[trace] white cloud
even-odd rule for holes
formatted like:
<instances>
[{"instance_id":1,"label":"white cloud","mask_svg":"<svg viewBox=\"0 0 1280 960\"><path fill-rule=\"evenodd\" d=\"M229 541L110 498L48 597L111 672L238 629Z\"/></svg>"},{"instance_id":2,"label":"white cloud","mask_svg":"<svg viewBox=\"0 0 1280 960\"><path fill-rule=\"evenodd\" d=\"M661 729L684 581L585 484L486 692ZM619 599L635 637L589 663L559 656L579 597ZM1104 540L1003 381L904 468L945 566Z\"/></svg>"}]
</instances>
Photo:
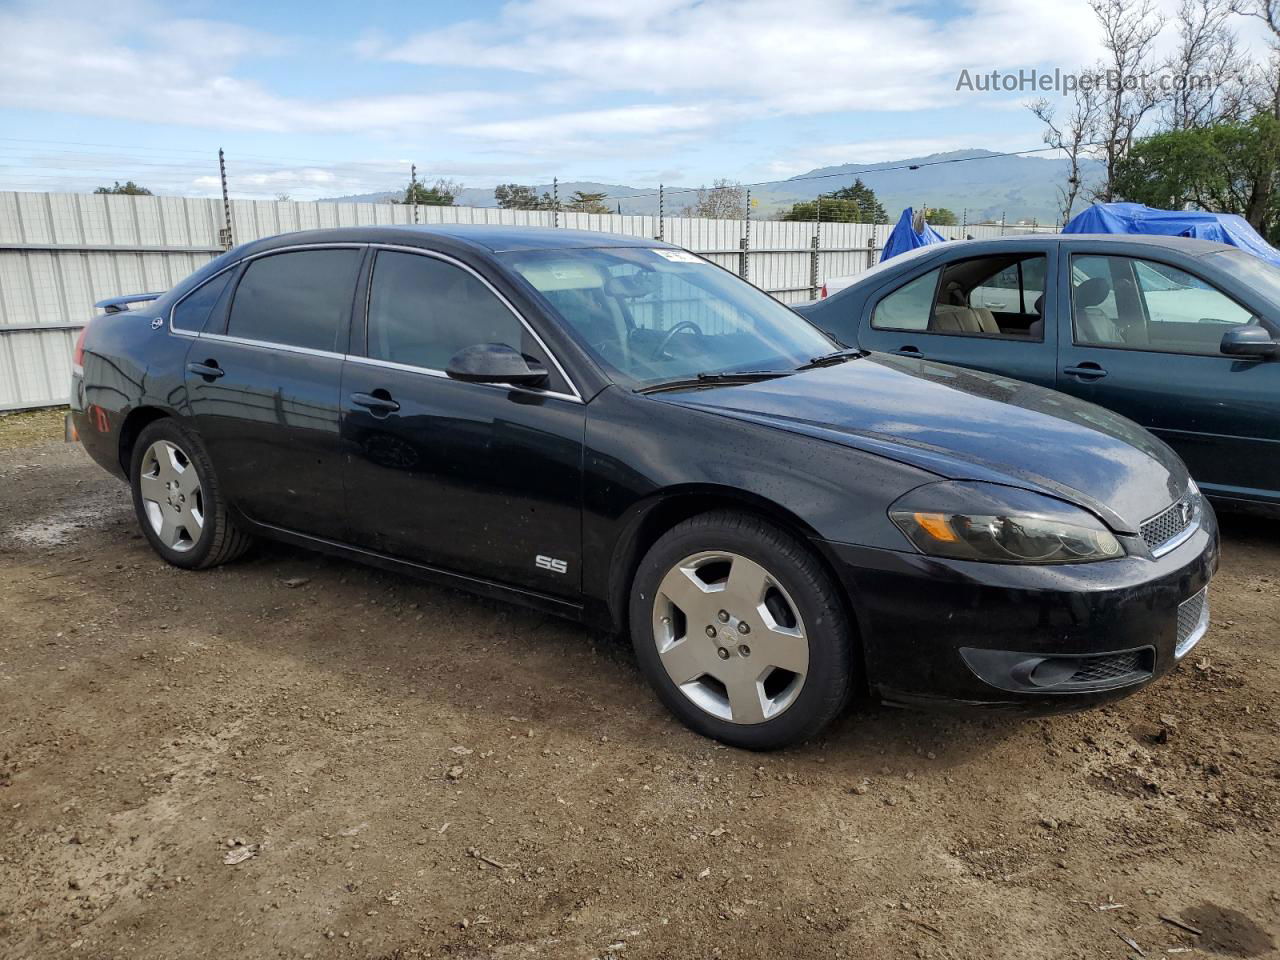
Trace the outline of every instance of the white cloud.
<instances>
[{"instance_id":1,"label":"white cloud","mask_svg":"<svg viewBox=\"0 0 1280 960\"><path fill-rule=\"evenodd\" d=\"M266 132L388 133L408 128L451 123L510 99L489 93L444 91L336 98L328 100L280 96L229 71L243 58L278 55L289 49L286 41L234 25L204 20L165 19L162 12L146 2L113 4L110 19L87 7L19 6L0 11L0 106L73 113L153 123Z\"/></svg>"},{"instance_id":2,"label":"white cloud","mask_svg":"<svg viewBox=\"0 0 1280 960\"><path fill-rule=\"evenodd\" d=\"M957 17L941 22L907 8L864 0L704 0L700 2L661 0L638 4L593 3L585 10L571 0L524 0L506 5L497 21L466 21L367 51L387 59L417 64L527 73L592 90L723 99L750 103L760 115L820 113L855 109L908 110L944 103L954 92L955 76L962 67L989 69L1009 57L1011 68L1047 63L1070 65L1091 60L1096 52L1096 29L1088 16L1064 17L1061 1L976 0ZM1002 42L998 33L1016 28L1017 43Z\"/></svg>"}]
</instances>

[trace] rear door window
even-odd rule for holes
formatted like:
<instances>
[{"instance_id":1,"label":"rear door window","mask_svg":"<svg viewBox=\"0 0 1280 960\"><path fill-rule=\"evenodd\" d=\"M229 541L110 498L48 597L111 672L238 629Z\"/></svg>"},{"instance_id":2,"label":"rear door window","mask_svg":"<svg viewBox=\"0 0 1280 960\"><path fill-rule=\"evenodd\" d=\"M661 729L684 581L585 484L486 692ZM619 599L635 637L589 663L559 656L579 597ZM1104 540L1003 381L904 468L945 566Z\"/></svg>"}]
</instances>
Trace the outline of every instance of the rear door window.
<instances>
[{"instance_id":1,"label":"rear door window","mask_svg":"<svg viewBox=\"0 0 1280 960\"><path fill-rule=\"evenodd\" d=\"M363 250L354 248L293 251L261 257L250 262L234 294L227 329L228 336L257 341L331 352L340 352L340 336L344 341Z\"/></svg>"}]
</instances>

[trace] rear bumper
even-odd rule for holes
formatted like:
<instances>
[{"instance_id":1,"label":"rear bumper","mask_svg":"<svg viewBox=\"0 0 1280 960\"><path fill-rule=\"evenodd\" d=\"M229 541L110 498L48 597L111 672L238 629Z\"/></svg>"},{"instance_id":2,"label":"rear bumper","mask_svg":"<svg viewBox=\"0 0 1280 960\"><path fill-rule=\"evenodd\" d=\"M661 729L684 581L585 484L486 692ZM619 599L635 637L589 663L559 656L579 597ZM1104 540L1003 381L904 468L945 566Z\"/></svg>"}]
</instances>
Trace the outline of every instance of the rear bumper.
<instances>
[{"instance_id":1,"label":"rear bumper","mask_svg":"<svg viewBox=\"0 0 1280 960\"><path fill-rule=\"evenodd\" d=\"M1043 710L1081 708L1125 696L1169 671L1197 643L1209 624L1204 592L1218 565L1218 530L1212 510L1204 510L1200 527L1183 545L1155 561L1135 556L1089 564L1034 567L942 560L913 553L878 550L828 542L858 620L871 692L887 701L908 704L958 704Z\"/></svg>"}]
</instances>

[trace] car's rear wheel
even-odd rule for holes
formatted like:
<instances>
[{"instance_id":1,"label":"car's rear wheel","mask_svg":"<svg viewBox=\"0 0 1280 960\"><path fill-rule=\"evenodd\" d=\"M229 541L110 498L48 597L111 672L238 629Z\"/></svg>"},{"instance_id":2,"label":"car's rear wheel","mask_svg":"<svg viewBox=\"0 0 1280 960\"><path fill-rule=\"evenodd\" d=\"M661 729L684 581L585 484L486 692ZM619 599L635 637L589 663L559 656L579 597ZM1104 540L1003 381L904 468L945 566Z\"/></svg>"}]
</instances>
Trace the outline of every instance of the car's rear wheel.
<instances>
[{"instance_id":1,"label":"car's rear wheel","mask_svg":"<svg viewBox=\"0 0 1280 960\"><path fill-rule=\"evenodd\" d=\"M252 543L251 537L239 529L229 514L208 456L198 438L184 430L174 420L162 419L149 424L139 436L133 449L131 483L135 508L142 531L158 554L171 564L188 569L206 568L229 561L243 553Z\"/></svg>"},{"instance_id":2,"label":"car's rear wheel","mask_svg":"<svg viewBox=\"0 0 1280 960\"><path fill-rule=\"evenodd\" d=\"M830 576L806 546L781 528L748 514L716 511L682 522L657 541L639 564L630 604L631 634L639 663L662 701L693 730L733 745L751 749L774 749L804 740L824 728L845 706L852 686L851 629Z\"/></svg>"}]
</instances>

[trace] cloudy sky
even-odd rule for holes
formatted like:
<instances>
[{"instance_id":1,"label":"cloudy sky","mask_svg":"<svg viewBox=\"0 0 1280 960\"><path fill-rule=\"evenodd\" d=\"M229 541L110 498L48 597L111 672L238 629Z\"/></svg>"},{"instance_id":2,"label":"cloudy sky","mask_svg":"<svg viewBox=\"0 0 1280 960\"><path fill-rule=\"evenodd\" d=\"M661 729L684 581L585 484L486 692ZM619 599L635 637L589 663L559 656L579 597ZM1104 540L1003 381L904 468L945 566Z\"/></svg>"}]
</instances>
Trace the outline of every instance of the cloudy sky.
<instances>
[{"instance_id":1,"label":"cloudy sky","mask_svg":"<svg viewBox=\"0 0 1280 960\"><path fill-rule=\"evenodd\" d=\"M1040 128L1022 105L1027 95L956 92L959 71L1074 68L1099 56L1099 35L1084 0L984 0L941 4L814 0L491 0L325 4L293 2L151 3L145 0L0 2L0 189L80 189L131 178L163 193L216 193L216 150L225 147L234 195L308 198L387 189L405 181L410 161L424 178L449 177L469 185L582 179L633 184L704 182L722 176L748 183L784 177L824 164L877 161L964 147L1016 150L1039 146Z\"/></svg>"}]
</instances>

